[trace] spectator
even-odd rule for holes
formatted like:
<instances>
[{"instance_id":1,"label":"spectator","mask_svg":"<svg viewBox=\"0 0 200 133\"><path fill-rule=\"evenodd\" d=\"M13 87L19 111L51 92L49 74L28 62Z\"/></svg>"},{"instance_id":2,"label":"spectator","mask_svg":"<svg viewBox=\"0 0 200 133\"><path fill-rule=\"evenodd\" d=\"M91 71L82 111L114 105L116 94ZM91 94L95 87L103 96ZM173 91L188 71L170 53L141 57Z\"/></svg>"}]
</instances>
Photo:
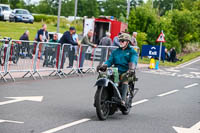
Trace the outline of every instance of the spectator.
<instances>
[{"instance_id":1,"label":"spectator","mask_svg":"<svg viewBox=\"0 0 200 133\"><path fill-rule=\"evenodd\" d=\"M111 37L110 39L111 34L108 32L106 32L106 36L101 39L99 45L102 46L111 46L112 42ZM106 57L108 54L108 48L104 47L102 47L101 50L101 59L99 64L101 65L106 59Z\"/></svg>"},{"instance_id":2,"label":"spectator","mask_svg":"<svg viewBox=\"0 0 200 133\"><path fill-rule=\"evenodd\" d=\"M166 47L165 49L165 60L170 61L170 53L167 49Z\"/></svg>"},{"instance_id":3,"label":"spectator","mask_svg":"<svg viewBox=\"0 0 200 133\"><path fill-rule=\"evenodd\" d=\"M74 47L75 53L76 56L78 53L78 48L79 45L80 46L79 40L78 35L77 33L76 35L76 30L75 32L72 36L73 40L78 43L78 45L78 46L74 46L71 46L70 49L71 51L72 47Z\"/></svg>"},{"instance_id":4,"label":"spectator","mask_svg":"<svg viewBox=\"0 0 200 133\"><path fill-rule=\"evenodd\" d=\"M48 25L44 24L42 25L42 29L38 30L37 35L37 41L40 42L48 42L49 37L48 36L47 26Z\"/></svg>"},{"instance_id":5,"label":"spectator","mask_svg":"<svg viewBox=\"0 0 200 133\"><path fill-rule=\"evenodd\" d=\"M170 57L170 61L174 62L174 63L178 61L182 61L184 59L179 59L176 57L176 53L175 48L174 46L171 50Z\"/></svg>"},{"instance_id":6,"label":"spectator","mask_svg":"<svg viewBox=\"0 0 200 133\"><path fill-rule=\"evenodd\" d=\"M137 46L137 42L136 38L137 36L137 32L133 32L132 37L132 44L133 46Z\"/></svg>"},{"instance_id":7,"label":"spectator","mask_svg":"<svg viewBox=\"0 0 200 133\"><path fill-rule=\"evenodd\" d=\"M23 40L23 41L19 43L21 44L20 48L22 52L22 57L25 57L24 53L26 49L27 52L27 55L25 55L31 58L32 58L32 55L30 53L30 49L29 42L22 42L25 41L29 41L29 32L30 31L26 30L23 35L19 38L19 40Z\"/></svg>"},{"instance_id":8,"label":"spectator","mask_svg":"<svg viewBox=\"0 0 200 133\"><path fill-rule=\"evenodd\" d=\"M81 44L85 45L89 45L87 47L86 46L82 46L81 48L81 52L80 56L79 60L80 58L79 62L80 72L83 73L84 73L82 70L83 65L84 63L85 57L85 53L88 47L89 46L96 48L97 46L97 45L92 43L91 40L92 35L93 37L93 33L91 30L87 33L88 34L84 36L81 42Z\"/></svg>"},{"instance_id":9,"label":"spectator","mask_svg":"<svg viewBox=\"0 0 200 133\"><path fill-rule=\"evenodd\" d=\"M70 26L69 31L66 31L61 38L59 42L63 45L65 43L66 43L70 44L74 46L78 45L78 44L77 42L73 40L72 36L75 32L75 27L71 27ZM73 47L72 50L69 51L69 64L68 68L72 68L73 66L73 62L74 58L75 50ZM63 68L66 58L67 53L67 49L65 48L64 47L64 52L62 56L61 68Z\"/></svg>"},{"instance_id":10,"label":"spectator","mask_svg":"<svg viewBox=\"0 0 200 133\"><path fill-rule=\"evenodd\" d=\"M44 42L48 42L49 37L48 36L47 26L48 25L44 24L42 25L42 29L38 30L37 34L37 38L36 38L38 42ZM40 59L44 59L42 57L44 53L45 45L44 43L43 44L39 44L39 55L38 55Z\"/></svg>"},{"instance_id":11,"label":"spectator","mask_svg":"<svg viewBox=\"0 0 200 133\"><path fill-rule=\"evenodd\" d=\"M118 32L118 36L115 36L113 40L113 46L115 46L119 47L120 45L119 39L119 35L121 35L121 31L119 34Z\"/></svg>"},{"instance_id":12,"label":"spectator","mask_svg":"<svg viewBox=\"0 0 200 133\"><path fill-rule=\"evenodd\" d=\"M45 48L44 55L45 55L45 59L43 65L44 67L45 65L48 66L49 60L49 58L47 57L52 56L51 61L50 59L50 64L53 64L53 60L55 59L57 51L57 44L47 44ZM54 38L50 40L49 43L58 43L59 42L58 38L58 34L54 34L53 37Z\"/></svg>"}]
</instances>

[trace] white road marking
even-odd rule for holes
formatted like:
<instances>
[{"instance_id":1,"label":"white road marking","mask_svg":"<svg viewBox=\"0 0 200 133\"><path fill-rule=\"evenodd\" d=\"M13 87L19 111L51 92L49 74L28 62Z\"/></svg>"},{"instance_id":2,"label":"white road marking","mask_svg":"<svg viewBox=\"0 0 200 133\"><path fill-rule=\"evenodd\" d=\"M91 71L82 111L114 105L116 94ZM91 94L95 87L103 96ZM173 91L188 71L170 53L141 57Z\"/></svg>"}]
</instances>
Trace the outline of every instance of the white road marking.
<instances>
[{"instance_id":1,"label":"white road marking","mask_svg":"<svg viewBox=\"0 0 200 133\"><path fill-rule=\"evenodd\" d=\"M168 95L179 91L180 90L172 90L174 91L170 91L162 94L156 95L160 97Z\"/></svg>"},{"instance_id":2,"label":"white road marking","mask_svg":"<svg viewBox=\"0 0 200 133\"><path fill-rule=\"evenodd\" d=\"M16 121L8 120L4 120L0 119L0 123L7 122L12 123L23 124L25 122Z\"/></svg>"},{"instance_id":3,"label":"white road marking","mask_svg":"<svg viewBox=\"0 0 200 133\"><path fill-rule=\"evenodd\" d=\"M188 68L187 69L194 70L198 70L200 69L194 68Z\"/></svg>"},{"instance_id":4,"label":"white road marking","mask_svg":"<svg viewBox=\"0 0 200 133\"><path fill-rule=\"evenodd\" d=\"M84 119L82 119L71 123L60 126L46 131L42 132L43 133L52 133L62 130L66 128L68 128L81 123L89 121L91 119L86 118Z\"/></svg>"},{"instance_id":5,"label":"white road marking","mask_svg":"<svg viewBox=\"0 0 200 133\"><path fill-rule=\"evenodd\" d=\"M200 120L199 122L195 124L195 125L190 128L186 128L176 127L173 126L174 130L178 133L200 133L200 129L199 131L200 127Z\"/></svg>"},{"instance_id":6,"label":"white road marking","mask_svg":"<svg viewBox=\"0 0 200 133\"><path fill-rule=\"evenodd\" d=\"M199 58L197 59L196 59L187 63L182 64L175 68L182 68L190 65L196 62L200 61L200 58Z\"/></svg>"},{"instance_id":7,"label":"white road marking","mask_svg":"<svg viewBox=\"0 0 200 133\"><path fill-rule=\"evenodd\" d=\"M188 85L183 88L190 88L198 85L198 83L193 83L195 84Z\"/></svg>"},{"instance_id":8,"label":"white road marking","mask_svg":"<svg viewBox=\"0 0 200 133\"><path fill-rule=\"evenodd\" d=\"M164 70L172 72L180 72L180 70L176 70L173 68L167 68Z\"/></svg>"},{"instance_id":9,"label":"white road marking","mask_svg":"<svg viewBox=\"0 0 200 133\"><path fill-rule=\"evenodd\" d=\"M200 72L189 72L196 75L200 75Z\"/></svg>"},{"instance_id":10,"label":"white road marking","mask_svg":"<svg viewBox=\"0 0 200 133\"><path fill-rule=\"evenodd\" d=\"M150 101L148 99L145 99L138 101L131 104L131 106L134 106L145 102Z\"/></svg>"},{"instance_id":11,"label":"white road marking","mask_svg":"<svg viewBox=\"0 0 200 133\"><path fill-rule=\"evenodd\" d=\"M7 98L12 99L14 100L4 101L5 102L0 102L0 105L3 105L17 102L26 101L32 101L41 102L43 100L43 96L31 96L27 97L4 97Z\"/></svg>"}]
</instances>

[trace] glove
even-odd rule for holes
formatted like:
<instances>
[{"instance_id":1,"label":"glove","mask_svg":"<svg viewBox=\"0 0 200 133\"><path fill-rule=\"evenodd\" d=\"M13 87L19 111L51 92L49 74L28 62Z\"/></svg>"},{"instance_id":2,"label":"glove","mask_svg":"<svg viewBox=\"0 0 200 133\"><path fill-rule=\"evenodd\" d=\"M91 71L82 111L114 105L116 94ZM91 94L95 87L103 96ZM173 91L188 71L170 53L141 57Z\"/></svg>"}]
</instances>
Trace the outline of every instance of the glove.
<instances>
[{"instance_id":1,"label":"glove","mask_svg":"<svg viewBox=\"0 0 200 133\"><path fill-rule=\"evenodd\" d=\"M129 69L128 73L129 77L131 77L135 76L135 70L133 69Z\"/></svg>"},{"instance_id":2,"label":"glove","mask_svg":"<svg viewBox=\"0 0 200 133\"><path fill-rule=\"evenodd\" d=\"M97 68L97 72L101 71L105 72L107 69L107 65L105 64L101 65L98 65Z\"/></svg>"}]
</instances>

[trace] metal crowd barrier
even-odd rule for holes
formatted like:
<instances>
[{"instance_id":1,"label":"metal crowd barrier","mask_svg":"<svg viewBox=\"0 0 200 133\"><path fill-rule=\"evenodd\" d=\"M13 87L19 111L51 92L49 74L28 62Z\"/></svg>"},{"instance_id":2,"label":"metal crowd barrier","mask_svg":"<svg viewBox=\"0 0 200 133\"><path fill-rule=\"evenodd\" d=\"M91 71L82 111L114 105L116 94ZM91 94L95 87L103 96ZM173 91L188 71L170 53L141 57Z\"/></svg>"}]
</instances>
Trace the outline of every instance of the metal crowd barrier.
<instances>
[{"instance_id":1,"label":"metal crowd barrier","mask_svg":"<svg viewBox=\"0 0 200 133\"><path fill-rule=\"evenodd\" d=\"M21 78L25 78L28 75L34 79L36 79L35 75L37 75L41 80L42 78L41 72L42 74L43 72L49 76L56 75L60 77L64 76L65 77L72 74L83 75L83 73L93 72L94 73L98 65L106 61L109 57L112 51L118 47L111 46L99 46L95 48L88 45L82 44L79 46L74 46L70 44L65 44L45 42L28 41L16 40L0 40L0 76L5 82L7 81L6 77L8 74L13 81L16 81L12 73L23 74ZM140 49L136 46L132 47L139 53ZM46 72L51 72L49 73Z\"/></svg>"}]
</instances>

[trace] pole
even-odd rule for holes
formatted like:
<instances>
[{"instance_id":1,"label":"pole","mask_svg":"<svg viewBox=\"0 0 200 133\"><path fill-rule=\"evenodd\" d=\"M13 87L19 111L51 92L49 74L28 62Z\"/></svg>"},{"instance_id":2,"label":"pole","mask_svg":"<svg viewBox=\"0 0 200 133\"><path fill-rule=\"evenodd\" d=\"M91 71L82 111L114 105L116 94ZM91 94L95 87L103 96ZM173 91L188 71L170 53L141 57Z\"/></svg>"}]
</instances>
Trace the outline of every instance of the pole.
<instances>
[{"instance_id":1,"label":"pole","mask_svg":"<svg viewBox=\"0 0 200 133\"><path fill-rule=\"evenodd\" d=\"M127 7L127 15L126 19L128 20L130 11L130 0L128 0Z\"/></svg>"},{"instance_id":2,"label":"pole","mask_svg":"<svg viewBox=\"0 0 200 133\"><path fill-rule=\"evenodd\" d=\"M160 46L159 57L159 63L161 59L162 46L162 42L160 42Z\"/></svg>"},{"instance_id":3,"label":"pole","mask_svg":"<svg viewBox=\"0 0 200 133\"><path fill-rule=\"evenodd\" d=\"M57 33L59 33L59 28L60 22L60 18L61 6L61 0L59 0L58 15L57 20Z\"/></svg>"},{"instance_id":4,"label":"pole","mask_svg":"<svg viewBox=\"0 0 200 133\"><path fill-rule=\"evenodd\" d=\"M159 57L159 62L160 64L162 50L162 42L160 42L160 46ZM163 35L163 30L161 32Z\"/></svg>"},{"instance_id":5,"label":"pole","mask_svg":"<svg viewBox=\"0 0 200 133\"><path fill-rule=\"evenodd\" d=\"M77 12L77 8L78 0L75 0L75 9L74 20L76 20Z\"/></svg>"}]
</instances>

